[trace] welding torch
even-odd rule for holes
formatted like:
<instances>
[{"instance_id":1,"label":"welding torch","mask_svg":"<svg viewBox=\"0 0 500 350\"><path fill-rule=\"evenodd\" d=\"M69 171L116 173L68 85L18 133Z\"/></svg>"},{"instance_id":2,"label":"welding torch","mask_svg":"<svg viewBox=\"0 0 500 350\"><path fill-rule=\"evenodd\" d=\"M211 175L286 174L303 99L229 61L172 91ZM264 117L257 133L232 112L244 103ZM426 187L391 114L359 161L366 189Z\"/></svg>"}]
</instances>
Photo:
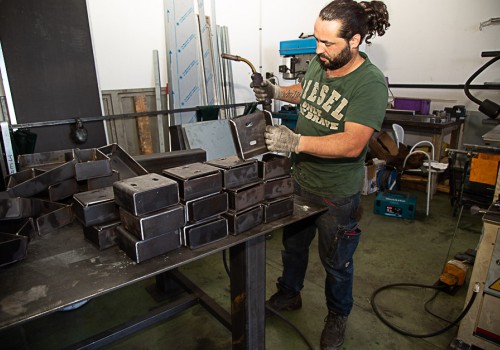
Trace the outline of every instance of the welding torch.
<instances>
[{"instance_id":1,"label":"welding torch","mask_svg":"<svg viewBox=\"0 0 500 350\"><path fill-rule=\"evenodd\" d=\"M242 57L225 53L222 53L221 56L224 60L225 59L241 62L245 62L251 68L252 72L251 78L253 86L261 86L263 79L262 75L256 71L256 70L252 63L248 60ZM263 109L268 111L271 112L271 99L267 96L265 100L263 103Z\"/></svg>"}]
</instances>

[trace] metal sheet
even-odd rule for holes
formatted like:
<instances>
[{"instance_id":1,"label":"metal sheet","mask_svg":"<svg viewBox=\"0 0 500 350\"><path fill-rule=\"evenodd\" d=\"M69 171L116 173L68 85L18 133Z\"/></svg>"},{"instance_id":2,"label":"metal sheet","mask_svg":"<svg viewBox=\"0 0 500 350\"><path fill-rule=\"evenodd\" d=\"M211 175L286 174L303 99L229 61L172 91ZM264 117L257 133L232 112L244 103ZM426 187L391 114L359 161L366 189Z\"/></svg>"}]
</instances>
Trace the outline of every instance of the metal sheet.
<instances>
[{"instance_id":1,"label":"metal sheet","mask_svg":"<svg viewBox=\"0 0 500 350\"><path fill-rule=\"evenodd\" d=\"M229 209L236 211L240 211L257 204L261 202L265 199L264 190L264 184L261 182L256 182L251 184L245 185L237 188L231 189L226 190L229 196Z\"/></svg>"},{"instance_id":2,"label":"metal sheet","mask_svg":"<svg viewBox=\"0 0 500 350\"><path fill-rule=\"evenodd\" d=\"M222 119L224 120L217 120L193 123L186 124L182 125L184 139L187 149L200 148L206 151L206 156L207 160L210 160L238 154L233 139L230 125L228 120Z\"/></svg>"},{"instance_id":3,"label":"metal sheet","mask_svg":"<svg viewBox=\"0 0 500 350\"><path fill-rule=\"evenodd\" d=\"M236 148L238 156L243 159L247 159L259 155L269 152L266 145L264 136L266 125L272 125L272 114L266 111L261 111L241 116L239 116L230 120L232 133L236 143Z\"/></svg>"},{"instance_id":4,"label":"metal sheet","mask_svg":"<svg viewBox=\"0 0 500 350\"><path fill-rule=\"evenodd\" d=\"M263 155L261 160L259 160L259 177L265 180L283 176L290 174L291 166L291 162L290 158L280 155L269 153Z\"/></svg>"},{"instance_id":5,"label":"metal sheet","mask_svg":"<svg viewBox=\"0 0 500 350\"><path fill-rule=\"evenodd\" d=\"M268 223L284 217L289 216L293 214L294 206L294 199L293 195L288 197L275 199L263 202L264 216L264 223Z\"/></svg>"},{"instance_id":6,"label":"metal sheet","mask_svg":"<svg viewBox=\"0 0 500 350\"><path fill-rule=\"evenodd\" d=\"M163 171L163 175L177 181L179 185L179 192L181 200L188 201L196 198L200 198L204 196L221 192L222 188L222 174L219 168L203 163L193 163L188 165L167 169Z\"/></svg>"},{"instance_id":7,"label":"metal sheet","mask_svg":"<svg viewBox=\"0 0 500 350\"><path fill-rule=\"evenodd\" d=\"M153 212L175 204L179 203L179 187L176 181L157 174L152 173L115 182L113 185L113 190L116 203L134 215L141 215Z\"/></svg>"},{"instance_id":8,"label":"metal sheet","mask_svg":"<svg viewBox=\"0 0 500 350\"><path fill-rule=\"evenodd\" d=\"M251 159L245 160L241 159L237 156L231 156L227 157L221 158L206 162L206 163L217 167L221 169L223 173L223 187L226 189L233 188L254 182L258 180L258 163L256 159Z\"/></svg>"},{"instance_id":9,"label":"metal sheet","mask_svg":"<svg viewBox=\"0 0 500 350\"><path fill-rule=\"evenodd\" d=\"M222 215L228 220L228 227L229 233L233 235L237 235L257 226L263 222L263 209L261 205L257 205L240 212L230 211Z\"/></svg>"},{"instance_id":10,"label":"metal sheet","mask_svg":"<svg viewBox=\"0 0 500 350\"><path fill-rule=\"evenodd\" d=\"M186 218L184 206L177 204L153 213L145 215L136 216L122 208L119 209L121 222L126 230L141 240L149 239L168 232L181 228L186 222Z\"/></svg>"},{"instance_id":11,"label":"metal sheet","mask_svg":"<svg viewBox=\"0 0 500 350\"><path fill-rule=\"evenodd\" d=\"M184 226L182 237L182 244L192 249L199 248L213 242L215 242L228 236L228 227L226 218L217 218L194 224Z\"/></svg>"},{"instance_id":12,"label":"metal sheet","mask_svg":"<svg viewBox=\"0 0 500 350\"><path fill-rule=\"evenodd\" d=\"M122 226L120 225L116 227L119 237L118 243L121 249L133 260L137 263L140 263L157 256L161 255L178 248L181 246L180 239L180 230L173 231L145 240L139 240Z\"/></svg>"}]
</instances>

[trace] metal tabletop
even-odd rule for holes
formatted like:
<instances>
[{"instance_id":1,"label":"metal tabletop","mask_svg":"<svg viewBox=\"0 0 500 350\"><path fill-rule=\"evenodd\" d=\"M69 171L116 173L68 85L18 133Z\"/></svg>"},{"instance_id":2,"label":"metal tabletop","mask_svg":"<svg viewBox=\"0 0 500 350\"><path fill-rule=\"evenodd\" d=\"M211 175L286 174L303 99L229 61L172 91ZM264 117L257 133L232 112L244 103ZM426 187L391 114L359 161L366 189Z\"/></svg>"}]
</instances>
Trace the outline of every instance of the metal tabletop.
<instances>
[{"instance_id":1,"label":"metal tabletop","mask_svg":"<svg viewBox=\"0 0 500 350\"><path fill-rule=\"evenodd\" d=\"M294 200L294 211L292 215L266 224L262 224L237 236L229 235L224 239L193 250L184 247L138 264L133 261L121 250L116 246L106 250L100 251L93 245L84 239L82 227L77 221L57 231L37 238L29 243L27 259L0 269L0 330L49 314L77 302L96 297L167 271L226 249L242 247L246 250L252 241L263 242L264 235L289 224L323 212L326 208L296 196ZM265 272L258 278L265 279ZM264 255L257 259L264 260ZM266 271L263 267L260 271ZM266 247L259 243L261 247Z\"/></svg>"}]
</instances>

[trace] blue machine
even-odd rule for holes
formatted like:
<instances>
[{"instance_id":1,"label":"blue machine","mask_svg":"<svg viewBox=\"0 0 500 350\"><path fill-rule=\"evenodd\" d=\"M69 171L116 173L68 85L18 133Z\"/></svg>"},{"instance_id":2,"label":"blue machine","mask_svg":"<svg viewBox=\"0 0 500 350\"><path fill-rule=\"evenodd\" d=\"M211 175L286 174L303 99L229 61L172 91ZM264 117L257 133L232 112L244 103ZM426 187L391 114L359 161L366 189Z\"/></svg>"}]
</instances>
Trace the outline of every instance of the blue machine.
<instances>
[{"instance_id":1,"label":"blue machine","mask_svg":"<svg viewBox=\"0 0 500 350\"><path fill-rule=\"evenodd\" d=\"M310 61L315 55L316 49L316 39L313 37L310 38L283 41L280 42L280 55L283 56L283 64L279 66L279 72L282 73L284 79L293 80L301 78L307 69Z\"/></svg>"},{"instance_id":2,"label":"blue machine","mask_svg":"<svg viewBox=\"0 0 500 350\"><path fill-rule=\"evenodd\" d=\"M416 208L416 196L408 195L410 194L405 192L391 191L378 192L374 204L374 213L380 215L388 216L413 220L414 219Z\"/></svg>"}]
</instances>

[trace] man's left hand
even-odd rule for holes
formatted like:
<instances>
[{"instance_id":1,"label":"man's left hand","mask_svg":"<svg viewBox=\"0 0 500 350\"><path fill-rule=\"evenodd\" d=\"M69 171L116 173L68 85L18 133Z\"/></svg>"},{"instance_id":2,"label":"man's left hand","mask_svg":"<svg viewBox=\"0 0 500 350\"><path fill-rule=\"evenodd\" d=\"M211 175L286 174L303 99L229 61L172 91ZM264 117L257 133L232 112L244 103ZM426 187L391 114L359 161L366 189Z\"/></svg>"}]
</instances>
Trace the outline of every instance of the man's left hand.
<instances>
[{"instance_id":1,"label":"man's left hand","mask_svg":"<svg viewBox=\"0 0 500 350\"><path fill-rule=\"evenodd\" d=\"M298 153L298 147L300 140L301 135L295 133L287 127L283 125L275 126L270 126L268 125L264 134L267 147L269 151L282 152L291 152Z\"/></svg>"}]
</instances>

